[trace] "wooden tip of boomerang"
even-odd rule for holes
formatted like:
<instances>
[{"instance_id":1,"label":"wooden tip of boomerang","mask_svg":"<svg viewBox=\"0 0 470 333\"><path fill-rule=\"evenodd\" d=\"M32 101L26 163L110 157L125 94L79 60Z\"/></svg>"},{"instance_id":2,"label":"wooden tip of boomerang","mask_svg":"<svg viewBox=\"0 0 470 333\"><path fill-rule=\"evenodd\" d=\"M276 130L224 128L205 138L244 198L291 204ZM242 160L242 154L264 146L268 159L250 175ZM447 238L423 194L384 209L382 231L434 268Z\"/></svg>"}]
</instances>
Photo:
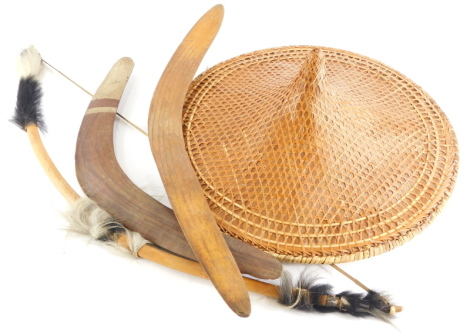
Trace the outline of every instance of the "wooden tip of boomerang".
<instances>
[{"instance_id":1,"label":"wooden tip of boomerang","mask_svg":"<svg viewBox=\"0 0 470 333\"><path fill-rule=\"evenodd\" d=\"M111 99L119 100L122 96L125 86L126 86L134 66L134 63L132 59L128 57L123 57L116 61L115 63L92 98L92 100L96 100L104 98Z\"/></svg>"},{"instance_id":2,"label":"wooden tip of boomerang","mask_svg":"<svg viewBox=\"0 0 470 333\"><path fill-rule=\"evenodd\" d=\"M150 108L149 121L149 135L153 154L158 166L162 180L179 223L198 260L201 264L217 290L231 310L240 317L248 317L252 311L248 292L239 270L208 205L188 157L184 145L180 145L182 137L181 124L181 112L187 90L201 61L216 35L221 25L224 11L222 4L213 7L202 16L188 33L173 55L161 77L155 91ZM176 175L185 175L180 178Z\"/></svg>"},{"instance_id":3,"label":"wooden tip of boomerang","mask_svg":"<svg viewBox=\"0 0 470 333\"><path fill-rule=\"evenodd\" d=\"M242 281L246 290L246 294L242 293L240 297L240 293L235 290L234 295L227 295L227 293L224 293L224 290L220 290L216 287L225 302L234 313L240 317L245 318L250 316L251 312L251 305L249 296L244 281ZM234 296L233 298L230 296Z\"/></svg>"},{"instance_id":4,"label":"wooden tip of boomerang","mask_svg":"<svg viewBox=\"0 0 470 333\"><path fill-rule=\"evenodd\" d=\"M208 13L211 13L213 15L219 15L223 16L224 12L224 6L221 4L217 4L208 11Z\"/></svg>"},{"instance_id":5,"label":"wooden tip of boomerang","mask_svg":"<svg viewBox=\"0 0 470 333\"><path fill-rule=\"evenodd\" d=\"M207 48L215 37L222 23L224 15L224 7L220 4L213 7L204 14L197 22L193 27L197 27L197 29L191 29L188 33L184 39L187 40L196 40L200 41L205 39L210 40L209 45L208 43ZM203 43L203 44L207 44L207 41Z\"/></svg>"},{"instance_id":6,"label":"wooden tip of boomerang","mask_svg":"<svg viewBox=\"0 0 470 333\"><path fill-rule=\"evenodd\" d=\"M236 309L232 308L232 309L239 317L246 318L250 316L251 312L251 305L249 301L244 304L240 304L240 309Z\"/></svg>"}]
</instances>

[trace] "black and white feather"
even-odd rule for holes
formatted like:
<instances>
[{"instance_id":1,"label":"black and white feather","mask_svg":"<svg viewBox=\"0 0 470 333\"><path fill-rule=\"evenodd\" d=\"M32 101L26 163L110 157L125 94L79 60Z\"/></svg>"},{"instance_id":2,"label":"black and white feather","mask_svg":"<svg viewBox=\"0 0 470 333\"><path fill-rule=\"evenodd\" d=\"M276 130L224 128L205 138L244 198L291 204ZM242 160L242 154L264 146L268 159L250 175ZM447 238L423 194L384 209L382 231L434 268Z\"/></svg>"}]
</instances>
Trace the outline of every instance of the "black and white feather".
<instances>
[{"instance_id":1,"label":"black and white feather","mask_svg":"<svg viewBox=\"0 0 470 333\"><path fill-rule=\"evenodd\" d=\"M364 294L345 292L334 294L332 286L327 284L318 284L314 278L307 276L305 270L295 284L290 274L285 269L280 279L279 292L279 302L289 308L311 312L342 312L358 317L374 316L391 324L395 308L384 296L374 291ZM69 222L67 230L74 233L89 236L94 239L137 257L138 252L142 246L150 243L139 234L128 230L120 223L103 210L95 202L85 197L78 199L63 215ZM127 237L127 247L120 246L117 240L124 232Z\"/></svg>"},{"instance_id":2,"label":"black and white feather","mask_svg":"<svg viewBox=\"0 0 470 333\"><path fill-rule=\"evenodd\" d=\"M384 295L372 290L366 293L353 293L348 291L335 294L331 285L325 284L319 284L315 279L308 276L304 271L295 284L289 273L286 270L281 278L281 284L279 288L280 295L279 302L284 305L290 308L311 312L340 312L349 314L358 317L374 316L389 323L393 316L395 308Z\"/></svg>"},{"instance_id":3,"label":"black and white feather","mask_svg":"<svg viewBox=\"0 0 470 333\"><path fill-rule=\"evenodd\" d=\"M66 230L73 233L90 236L94 239L116 248L128 254L136 256L141 247L151 242L146 240L139 234L126 229L123 225L98 206L95 202L88 198L82 197L75 202L63 215L69 224ZM127 237L127 249L118 244L117 240L124 232Z\"/></svg>"},{"instance_id":4,"label":"black and white feather","mask_svg":"<svg viewBox=\"0 0 470 333\"><path fill-rule=\"evenodd\" d=\"M19 56L17 62L17 70L20 77L15 113L12 119L12 122L25 131L28 126L34 125L38 127L40 130L45 131L45 124L41 108L42 89L39 81L39 77L42 71L43 66L41 56L37 50L32 46L23 51Z\"/></svg>"}]
</instances>

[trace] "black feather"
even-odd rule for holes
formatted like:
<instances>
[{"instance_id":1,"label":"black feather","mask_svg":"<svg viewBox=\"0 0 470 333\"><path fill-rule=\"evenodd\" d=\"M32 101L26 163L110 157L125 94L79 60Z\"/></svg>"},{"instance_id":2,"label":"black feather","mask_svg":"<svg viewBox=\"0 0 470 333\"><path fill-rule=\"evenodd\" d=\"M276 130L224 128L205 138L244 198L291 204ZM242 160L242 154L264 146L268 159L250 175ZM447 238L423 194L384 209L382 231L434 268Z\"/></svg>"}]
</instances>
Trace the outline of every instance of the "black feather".
<instances>
[{"instance_id":1,"label":"black feather","mask_svg":"<svg viewBox=\"0 0 470 333\"><path fill-rule=\"evenodd\" d=\"M41 111L41 106L42 90L39 82L34 77L30 76L25 78L21 78L19 84L15 113L11 121L19 127L24 130L31 125L37 125L40 130L44 132L46 130L43 115Z\"/></svg>"},{"instance_id":2,"label":"black feather","mask_svg":"<svg viewBox=\"0 0 470 333\"><path fill-rule=\"evenodd\" d=\"M358 317L362 317L370 315L369 309L371 305L367 297L368 294L353 293L349 291L345 291L336 295L341 301L341 305L338 310Z\"/></svg>"},{"instance_id":3,"label":"black feather","mask_svg":"<svg viewBox=\"0 0 470 333\"><path fill-rule=\"evenodd\" d=\"M280 295L279 302L291 308L311 312L340 312L349 314L358 317L374 316L388 322L391 317L391 305L385 297L374 291L370 291L365 294L351 292L347 291L337 294L332 293L333 287L328 284L318 284L316 280L308 277L304 272L295 285L292 281L292 278L288 272L284 272L281 280L281 284L279 288Z\"/></svg>"},{"instance_id":4,"label":"black feather","mask_svg":"<svg viewBox=\"0 0 470 333\"><path fill-rule=\"evenodd\" d=\"M371 305L371 307L380 311L381 312L386 313L390 313L391 307L392 306L388 300L382 295L379 293L372 290L370 291L369 291L365 298Z\"/></svg>"}]
</instances>

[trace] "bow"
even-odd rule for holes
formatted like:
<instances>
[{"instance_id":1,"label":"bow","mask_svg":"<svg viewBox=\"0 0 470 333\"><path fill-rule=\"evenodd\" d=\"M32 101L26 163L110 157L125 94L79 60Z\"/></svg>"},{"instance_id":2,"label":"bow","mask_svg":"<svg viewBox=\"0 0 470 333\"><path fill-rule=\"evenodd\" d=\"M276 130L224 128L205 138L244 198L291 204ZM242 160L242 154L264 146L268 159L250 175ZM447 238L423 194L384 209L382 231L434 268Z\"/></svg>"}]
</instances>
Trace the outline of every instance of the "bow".
<instances>
[{"instance_id":1,"label":"bow","mask_svg":"<svg viewBox=\"0 0 470 333\"><path fill-rule=\"evenodd\" d=\"M335 295L331 295L330 289L324 289L321 295L325 297L317 298L313 296L321 293L316 289L299 287L294 289L290 287L285 289L289 290L288 295L296 295L294 304L289 304L289 301L282 301L293 307L297 307L298 304L302 304L301 308L305 308L308 303L311 308L319 307L328 308L332 308L357 315L357 313L368 313L373 314L373 311L362 309L369 309L369 306L362 305L358 307L351 304L361 303L366 300L371 306L378 307L375 295L368 295L364 297L360 296L353 297L349 294ZM239 304L234 307L234 311L241 315L247 315L249 310L243 300L239 300L234 302ZM31 124L30 121L22 125L25 130L30 126L38 128L41 122L40 112L33 107L32 109L36 114L36 123ZM114 233L120 236L117 242L120 243L119 239L123 239L123 228L114 221L109 224ZM58 183L55 179L60 179L60 177L53 173L49 176L60 190L68 186L63 178ZM382 313L384 308L388 307L388 314L396 310L386 302L382 302L387 306L380 305L381 309ZM76 200L78 196L73 190L72 194L68 198L69 202ZM40 94L33 93L33 100L35 100L36 105L40 98ZM49 160L49 164L53 164L50 158L41 156L45 154L40 152L39 155L46 160ZM25 110L30 111L31 109L27 108L16 108L19 113ZM41 139L33 138L32 143ZM304 300L302 295L308 295L308 297ZM23 92L24 90L21 85L19 91ZM284 283L289 286L292 285L287 282ZM22 117L15 117L16 120ZM148 245L143 245L142 248L146 247ZM107 237L111 239L114 237ZM288 297L285 299L292 299Z\"/></svg>"},{"instance_id":2,"label":"bow","mask_svg":"<svg viewBox=\"0 0 470 333\"><path fill-rule=\"evenodd\" d=\"M40 109L40 85L35 76L37 90L25 89L26 85L21 83L22 77L20 81L17 106L13 122L27 131L31 144L35 151L37 157L50 180L64 197L71 205L71 209L66 215L69 222L71 231L92 236L95 239L108 245L116 246L125 251L167 267L199 277L207 279L207 275L199 263L173 254L144 240L139 234L129 231L119 222L107 213L95 203L86 198L81 198L61 175L50 158L42 142L38 129L44 129L45 124L41 122L42 116ZM338 294L333 294L331 285L318 285L317 281L304 274L297 282L293 281L288 272L284 271L280 280L280 287L273 283L263 282L245 277L243 278L248 290L277 300L288 307L305 311L314 311L327 312L336 311L351 314L355 316L373 315L388 322L394 313L401 311L401 307L392 305L386 298L373 291L369 290L366 294L356 294L345 292ZM32 48L22 55L32 52L39 58L39 53ZM34 101L34 103L25 103L24 100Z\"/></svg>"}]
</instances>

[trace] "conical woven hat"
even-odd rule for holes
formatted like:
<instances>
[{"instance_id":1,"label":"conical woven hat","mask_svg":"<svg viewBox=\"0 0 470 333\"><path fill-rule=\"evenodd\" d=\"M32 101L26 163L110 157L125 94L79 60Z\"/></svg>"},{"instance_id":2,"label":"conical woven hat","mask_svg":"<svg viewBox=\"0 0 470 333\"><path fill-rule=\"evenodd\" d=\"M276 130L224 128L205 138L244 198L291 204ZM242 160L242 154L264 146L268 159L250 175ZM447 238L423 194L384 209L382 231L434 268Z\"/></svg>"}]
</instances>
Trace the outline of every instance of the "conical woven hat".
<instances>
[{"instance_id":1,"label":"conical woven hat","mask_svg":"<svg viewBox=\"0 0 470 333\"><path fill-rule=\"evenodd\" d=\"M371 257L392 249L411 239L428 225L447 199L454 184L458 163L457 142L449 121L429 95L403 75L377 61L346 51L321 47L289 47L258 51L226 61L208 70L195 79L188 92L183 114L185 143L189 155L216 220L223 231L273 254L282 260L305 263L339 263Z\"/></svg>"}]
</instances>

